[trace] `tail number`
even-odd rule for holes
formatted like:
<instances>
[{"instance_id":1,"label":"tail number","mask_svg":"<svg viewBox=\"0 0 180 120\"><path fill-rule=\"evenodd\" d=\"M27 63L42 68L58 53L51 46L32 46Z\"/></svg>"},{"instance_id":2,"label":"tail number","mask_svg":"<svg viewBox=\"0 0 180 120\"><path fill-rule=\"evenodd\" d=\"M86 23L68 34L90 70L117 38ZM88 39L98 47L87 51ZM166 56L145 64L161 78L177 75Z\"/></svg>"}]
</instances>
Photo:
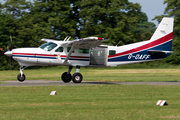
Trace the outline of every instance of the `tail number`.
<instances>
[{"instance_id":1,"label":"tail number","mask_svg":"<svg viewBox=\"0 0 180 120\"><path fill-rule=\"evenodd\" d=\"M143 54L137 54L134 56L133 54L129 54L128 59L142 60L147 60L150 56L151 55Z\"/></svg>"}]
</instances>

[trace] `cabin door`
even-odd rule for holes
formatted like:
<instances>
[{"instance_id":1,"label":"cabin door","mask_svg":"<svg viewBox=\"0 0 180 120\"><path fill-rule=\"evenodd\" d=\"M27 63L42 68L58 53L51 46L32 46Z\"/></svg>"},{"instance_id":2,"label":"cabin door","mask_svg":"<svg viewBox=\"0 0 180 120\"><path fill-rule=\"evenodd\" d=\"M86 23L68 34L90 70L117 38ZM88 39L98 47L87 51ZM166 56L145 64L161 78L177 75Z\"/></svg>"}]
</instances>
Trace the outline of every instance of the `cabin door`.
<instances>
[{"instance_id":1,"label":"cabin door","mask_svg":"<svg viewBox=\"0 0 180 120\"><path fill-rule=\"evenodd\" d=\"M108 57L107 52L107 48L105 47L97 47L95 48L90 50L90 65L100 65L107 66L107 55Z\"/></svg>"}]
</instances>

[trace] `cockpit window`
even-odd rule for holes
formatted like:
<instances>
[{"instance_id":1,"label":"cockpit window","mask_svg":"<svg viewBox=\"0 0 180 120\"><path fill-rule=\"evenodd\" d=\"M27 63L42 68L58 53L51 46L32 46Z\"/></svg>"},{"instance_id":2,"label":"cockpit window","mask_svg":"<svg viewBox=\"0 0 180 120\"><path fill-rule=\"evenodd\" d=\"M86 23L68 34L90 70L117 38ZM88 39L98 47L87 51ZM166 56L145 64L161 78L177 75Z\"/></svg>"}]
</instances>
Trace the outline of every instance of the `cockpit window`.
<instances>
[{"instance_id":1,"label":"cockpit window","mask_svg":"<svg viewBox=\"0 0 180 120\"><path fill-rule=\"evenodd\" d=\"M53 49L58 45L52 42L47 42L49 43L46 43L40 46L40 48L46 51L51 51Z\"/></svg>"}]
</instances>

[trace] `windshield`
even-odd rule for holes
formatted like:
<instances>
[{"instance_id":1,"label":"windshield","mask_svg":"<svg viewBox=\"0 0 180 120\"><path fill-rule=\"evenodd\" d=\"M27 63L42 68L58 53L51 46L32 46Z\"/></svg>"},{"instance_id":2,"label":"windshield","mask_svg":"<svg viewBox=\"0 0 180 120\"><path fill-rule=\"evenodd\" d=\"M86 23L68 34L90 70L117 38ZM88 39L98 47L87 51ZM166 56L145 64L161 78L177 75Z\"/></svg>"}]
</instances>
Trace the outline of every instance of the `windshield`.
<instances>
[{"instance_id":1,"label":"windshield","mask_svg":"<svg viewBox=\"0 0 180 120\"><path fill-rule=\"evenodd\" d=\"M46 43L40 46L40 48L46 51L51 51L53 49L58 45L52 42L47 42L49 43Z\"/></svg>"}]
</instances>

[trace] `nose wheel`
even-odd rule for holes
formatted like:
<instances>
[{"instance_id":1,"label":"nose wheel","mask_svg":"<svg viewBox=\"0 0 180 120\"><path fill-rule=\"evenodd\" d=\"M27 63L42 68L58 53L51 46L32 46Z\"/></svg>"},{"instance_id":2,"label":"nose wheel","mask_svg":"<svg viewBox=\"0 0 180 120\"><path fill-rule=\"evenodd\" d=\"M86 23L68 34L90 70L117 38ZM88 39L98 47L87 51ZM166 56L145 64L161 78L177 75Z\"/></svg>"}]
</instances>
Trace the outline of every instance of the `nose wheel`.
<instances>
[{"instance_id":1,"label":"nose wheel","mask_svg":"<svg viewBox=\"0 0 180 120\"><path fill-rule=\"evenodd\" d=\"M26 77L23 73L21 76L21 73L17 75L17 77L18 81L23 82L25 79Z\"/></svg>"},{"instance_id":2,"label":"nose wheel","mask_svg":"<svg viewBox=\"0 0 180 120\"><path fill-rule=\"evenodd\" d=\"M81 73L79 73L80 71L80 66L76 66L76 73L72 74L74 75L72 77L70 73L73 67L74 66L70 66L68 72L64 72L61 77L62 81L65 83L69 83L71 80L71 78L73 82L76 83L81 83L81 82L83 79L83 77Z\"/></svg>"},{"instance_id":3,"label":"nose wheel","mask_svg":"<svg viewBox=\"0 0 180 120\"><path fill-rule=\"evenodd\" d=\"M18 81L23 82L26 78L27 77L23 74L23 70L28 67L29 66L27 66L23 68L23 66L21 66L20 69L20 74L17 75L17 77Z\"/></svg>"}]
</instances>

